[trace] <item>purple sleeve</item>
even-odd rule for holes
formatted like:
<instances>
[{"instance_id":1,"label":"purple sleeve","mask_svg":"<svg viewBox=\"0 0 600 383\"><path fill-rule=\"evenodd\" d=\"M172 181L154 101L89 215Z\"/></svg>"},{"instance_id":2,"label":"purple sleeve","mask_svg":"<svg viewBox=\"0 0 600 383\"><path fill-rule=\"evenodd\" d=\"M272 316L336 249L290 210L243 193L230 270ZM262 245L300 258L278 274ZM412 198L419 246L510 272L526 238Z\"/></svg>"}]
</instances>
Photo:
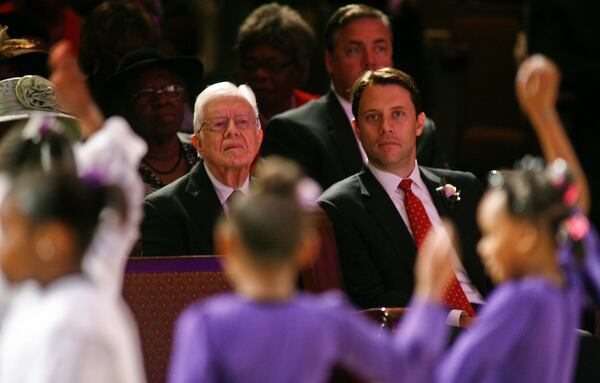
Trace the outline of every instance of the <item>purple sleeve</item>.
<instances>
[{"instance_id":1,"label":"purple sleeve","mask_svg":"<svg viewBox=\"0 0 600 383\"><path fill-rule=\"evenodd\" d=\"M405 356L403 360L404 366L407 372L403 381L418 382L430 382L432 373L442 357L447 347L450 327L446 323L448 311L445 307L421 299L413 298L406 314L396 331L395 341L397 350Z\"/></svg>"},{"instance_id":2,"label":"purple sleeve","mask_svg":"<svg viewBox=\"0 0 600 383\"><path fill-rule=\"evenodd\" d=\"M463 332L437 369L435 382L477 382L490 371L497 369L500 363L505 362L516 341L526 335L526 327L531 324L531 313L536 309L533 301L526 296L517 294L514 290L505 289L497 292L490 300L475 324L470 329Z\"/></svg>"},{"instance_id":3,"label":"purple sleeve","mask_svg":"<svg viewBox=\"0 0 600 383\"><path fill-rule=\"evenodd\" d=\"M338 329L338 339L342 339L339 350L342 364L346 367L364 377L387 381L409 381L414 382L427 380L419 377L427 373L440 357L444 350L447 336L447 327L445 323L446 310L440 306L424 302L415 301L394 336L370 322L360 314L351 309L338 315L344 319Z\"/></svg>"},{"instance_id":4,"label":"purple sleeve","mask_svg":"<svg viewBox=\"0 0 600 383\"><path fill-rule=\"evenodd\" d=\"M209 334L206 321L203 315L199 315L197 308L193 308L184 312L178 320L176 325L171 360L168 377L168 383L216 382L215 362L211 357L212 354L210 349Z\"/></svg>"}]
</instances>

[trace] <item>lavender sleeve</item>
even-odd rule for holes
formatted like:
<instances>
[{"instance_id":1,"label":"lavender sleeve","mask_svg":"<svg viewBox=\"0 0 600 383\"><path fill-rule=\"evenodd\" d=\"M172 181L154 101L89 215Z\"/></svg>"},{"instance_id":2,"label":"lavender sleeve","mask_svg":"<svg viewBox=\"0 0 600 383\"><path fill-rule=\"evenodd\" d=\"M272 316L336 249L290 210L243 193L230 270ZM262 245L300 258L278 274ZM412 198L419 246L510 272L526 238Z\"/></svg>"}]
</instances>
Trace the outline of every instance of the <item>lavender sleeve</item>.
<instances>
[{"instance_id":1,"label":"lavender sleeve","mask_svg":"<svg viewBox=\"0 0 600 383\"><path fill-rule=\"evenodd\" d=\"M490 371L497 370L499 365L509 359L515 342L526 335L527 326L531 326L531 313L536 310L534 302L526 296L520 295L509 289L503 289L496 292L474 325L466 332L462 334L436 370L435 382L477 382Z\"/></svg>"},{"instance_id":2,"label":"lavender sleeve","mask_svg":"<svg viewBox=\"0 0 600 383\"><path fill-rule=\"evenodd\" d=\"M409 381L414 382L427 381L427 376L444 351L447 338L448 328L445 323L446 310L438 305L414 299L408 312L393 336L389 334L386 330L378 329L364 317L350 309L339 316L345 318L339 327L338 337L341 341L339 349L342 365L362 376L385 381Z\"/></svg>"},{"instance_id":3,"label":"lavender sleeve","mask_svg":"<svg viewBox=\"0 0 600 383\"><path fill-rule=\"evenodd\" d=\"M168 383L187 383L204 382L208 383L217 381L216 362L211 356L210 339L207 323L200 311L192 309L184 311L178 320L175 329L173 344L173 348L168 375Z\"/></svg>"}]
</instances>

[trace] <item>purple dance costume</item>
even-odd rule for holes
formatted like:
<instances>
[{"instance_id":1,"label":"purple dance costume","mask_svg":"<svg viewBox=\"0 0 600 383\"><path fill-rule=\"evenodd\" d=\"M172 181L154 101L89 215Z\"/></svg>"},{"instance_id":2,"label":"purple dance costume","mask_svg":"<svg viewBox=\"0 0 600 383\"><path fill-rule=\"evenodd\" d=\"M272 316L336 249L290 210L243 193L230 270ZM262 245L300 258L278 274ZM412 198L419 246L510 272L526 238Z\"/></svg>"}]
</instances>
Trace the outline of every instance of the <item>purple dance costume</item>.
<instances>
[{"instance_id":1,"label":"purple dance costume","mask_svg":"<svg viewBox=\"0 0 600 383\"><path fill-rule=\"evenodd\" d=\"M411 312L405 315L402 328L392 336L387 330L381 330L346 302L340 293L313 295L299 293L287 301L272 303L249 300L236 295L224 295L192 306L181 315L176 328L173 358L169 374L169 383L196 382L326 382L333 366L339 363L359 375L383 381L407 381L417 377L411 371L413 365L424 366L414 373L430 370L443 352L446 342L444 317L445 310L436 305L415 301Z\"/></svg>"},{"instance_id":2,"label":"purple dance costume","mask_svg":"<svg viewBox=\"0 0 600 383\"><path fill-rule=\"evenodd\" d=\"M573 255L572 243L562 246L557 254L565 276L565 286L557 286L542 278L531 276L504 282L491 294L476 323L462 334L436 370L435 382L509 382L513 383L526 382L565 383L572 381L578 346L577 328L580 323L581 311L588 298L599 303L600 281L600 264L597 234L591 230L583 240L586 256L582 265L577 265Z\"/></svg>"},{"instance_id":3,"label":"purple dance costume","mask_svg":"<svg viewBox=\"0 0 600 383\"><path fill-rule=\"evenodd\" d=\"M600 255L596 233L592 230L583 240L586 256L581 266L574 260L571 243L560 248L558 255L565 274L565 285L557 286L539 277L530 276L505 282L491 294L476 323L463 332L451 349L446 351L449 328L445 323L446 309L434 304L415 299L394 335L383 333L353 308L338 294L311 295L299 294L285 302L269 303L248 300L236 295L225 295L194 305L185 311L177 325L169 379L171 383L200 382L326 382L333 365L340 364L362 376L380 381L460 383L524 382L566 383L571 381L578 347L577 328L586 298L600 303Z\"/></svg>"}]
</instances>

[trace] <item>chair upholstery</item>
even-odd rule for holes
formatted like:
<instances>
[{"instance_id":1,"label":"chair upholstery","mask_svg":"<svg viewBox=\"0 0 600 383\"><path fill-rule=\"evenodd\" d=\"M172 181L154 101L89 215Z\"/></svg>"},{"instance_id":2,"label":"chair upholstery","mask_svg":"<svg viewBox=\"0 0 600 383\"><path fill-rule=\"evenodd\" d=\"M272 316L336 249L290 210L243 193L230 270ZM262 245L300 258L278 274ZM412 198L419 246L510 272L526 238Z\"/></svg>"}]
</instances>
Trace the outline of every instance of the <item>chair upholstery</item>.
<instances>
[{"instance_id":1,"label":"chair upholstery","mask_svg":"<svg viewBox=\"0 0 600 383\"><path fill-rule=\"evenodd\" d=\"M343 285L340 266L339 266L337 250L335 239L330 221L325 213L322 209L317 207L311 214L311 218L320 236L321 241L319 254L312 266L302 271L301 276L304 290L311 292L321 292L333 289L343 290Z\"/></svg>"},{"instance_id":2,"label":"chair upholstery","mask_svg":"<svg viewBox=\"0 0 600 383\"><path fill-rule=\"evenodd\" d=\"M136 320L140 335L146 374L149 383L164 383L170 359L173 328L179 314L188 305L200 299L230 290L230 286L225 279L217 257L213 256L191 257L141 258L128 260L123 290L123 294Z\"/></svg>"}]
</instances>

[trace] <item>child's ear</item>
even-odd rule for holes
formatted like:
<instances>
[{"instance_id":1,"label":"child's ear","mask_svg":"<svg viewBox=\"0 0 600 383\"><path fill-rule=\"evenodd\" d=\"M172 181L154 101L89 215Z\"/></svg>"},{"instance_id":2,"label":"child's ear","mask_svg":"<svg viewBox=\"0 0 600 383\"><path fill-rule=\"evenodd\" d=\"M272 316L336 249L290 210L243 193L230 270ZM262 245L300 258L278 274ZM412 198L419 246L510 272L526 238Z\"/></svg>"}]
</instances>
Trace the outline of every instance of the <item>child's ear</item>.
<instances>
[{"instance_id":1,"label":"child's ear","mask_svg":"<svg viewBox=\"0 0 600 383\"><path fill-rule=\"evenodd\" d=\"M234 251L232 229L229 223L222 219L217 225L214 232L214 240L216 253L220 256L220 263L223 271L227 277L232 283L235 279L236 275L235 249Z\"/></svg>"},{"instance_id":2,"label":"child's ear","mask_svg":"<svg viewBox=\"0 0 600 383\"><path fill-rule=\"evenodd\" d=\"M518 234L515 235L516 249L522 254L526 254L532 251L532 250L537 244L539 236L538 228L531 224L524 224L517 230L514 231Z\"/></svg>"},{"instance_id":3,"label":"child's ear","mask_svg":"<svg viewBox=\"0 0 600 383\"><path fill-rule=\"evenodd\" d=\"M231 227L229 223L222 219L217 225L214 231L214 236L215 249L217 254L223 257L227 257L231 254L232 250L232 238Z\"/></svg>"},{"instance_id":4,"label":"child's ear","mask_svg":"<svg viewBox=\"0 0 600 383\"><path fill-rule=\"evenodd\" d=\"M298 248L296 257L298 265L300 269L304 269L310 267L314 262L319 254L321 242L319 234L313 229L311 229L306 232L299 245Z\"/></svg>"},{"instance_id":5,"label":"child's ear","mask_svg":"<svg viewBox=\"0 0 600 383\"><path fill-rule=\"evenodd\" d=\"M81 262L77 252L74 234L68 227L60 223L48 223L38 228L32 238L34 240L36 255L42 260L46 262L53 262L63 264Z\"/></svg>"}]
</instances>

